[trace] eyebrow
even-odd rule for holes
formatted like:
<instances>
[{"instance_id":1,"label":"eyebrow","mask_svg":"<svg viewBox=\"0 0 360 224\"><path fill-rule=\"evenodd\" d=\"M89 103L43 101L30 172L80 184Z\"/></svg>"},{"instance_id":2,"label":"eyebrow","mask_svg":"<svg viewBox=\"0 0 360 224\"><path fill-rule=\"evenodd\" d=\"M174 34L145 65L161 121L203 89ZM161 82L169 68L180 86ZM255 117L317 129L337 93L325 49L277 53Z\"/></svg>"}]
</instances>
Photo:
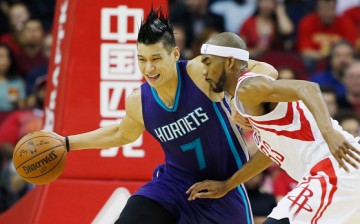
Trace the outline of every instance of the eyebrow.
<instances>
[{"instance_id":1,"label":"eyebrow","mask_svg":"<svg viewBox=\"0 0 360 224\"><path fill-rule=\"evenodd\" d=\"M204 63L210 59L208 57L204 57L203 59L202 57L201 63Z\"/></svg>"},{"instance_id":2,"label":"eyebrow","mask_svg":"<svg viewBox=\"0 0 360 224\"><path fill-rule=\"evenodd\" d=\"M161 55L161 53L156 53L151 55L153 57L160 57ZM139 57L145 57L143 55L139 54L136 55Z\"/></svg>"}]
</instances>

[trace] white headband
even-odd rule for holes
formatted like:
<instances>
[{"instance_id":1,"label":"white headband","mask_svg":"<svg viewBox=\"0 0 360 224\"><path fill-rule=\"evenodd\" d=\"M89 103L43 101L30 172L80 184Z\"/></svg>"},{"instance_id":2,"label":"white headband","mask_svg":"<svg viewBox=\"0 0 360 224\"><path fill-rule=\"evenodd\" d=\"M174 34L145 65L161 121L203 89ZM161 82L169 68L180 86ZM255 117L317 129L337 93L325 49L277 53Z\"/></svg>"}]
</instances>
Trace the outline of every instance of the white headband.
<instances>
[{"instance_id":1,"label":"white headband","mask_svg":"<svg viewBox=\"0 0 360 224\"><path fill-rule=\"evenodd\" d=\"M220 46L208 44L203 44L201 48L201 54L208 54L223 57L232 57L238 59L238 60L247 61L249 60L249 52L245 50L237 48L227 47Z\"/></svg>"}]
</instances>

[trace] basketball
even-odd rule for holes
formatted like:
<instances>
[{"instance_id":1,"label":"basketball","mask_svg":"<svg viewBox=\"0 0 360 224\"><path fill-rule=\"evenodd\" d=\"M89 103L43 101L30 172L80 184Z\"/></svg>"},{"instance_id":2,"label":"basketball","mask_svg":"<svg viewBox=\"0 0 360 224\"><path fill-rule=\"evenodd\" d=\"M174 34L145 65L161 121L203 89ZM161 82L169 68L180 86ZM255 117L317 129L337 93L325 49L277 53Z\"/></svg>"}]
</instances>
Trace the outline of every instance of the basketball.
<instances>
[{"instance_id":1,"label":"basketball","mask_svg":"<svg viewBox=\"0 0 360 224\"><path fill-rule=\"evenodd\" d=\"M25 180L30 183L40 185L52 182L60 176L65 167L66 161L66 149L63 145L62 142L49 132L45 131L37 131L28 134L21 138L15 148L13 155L13 160L14 166L18 174Z\"/></svg>"}]
</instances>

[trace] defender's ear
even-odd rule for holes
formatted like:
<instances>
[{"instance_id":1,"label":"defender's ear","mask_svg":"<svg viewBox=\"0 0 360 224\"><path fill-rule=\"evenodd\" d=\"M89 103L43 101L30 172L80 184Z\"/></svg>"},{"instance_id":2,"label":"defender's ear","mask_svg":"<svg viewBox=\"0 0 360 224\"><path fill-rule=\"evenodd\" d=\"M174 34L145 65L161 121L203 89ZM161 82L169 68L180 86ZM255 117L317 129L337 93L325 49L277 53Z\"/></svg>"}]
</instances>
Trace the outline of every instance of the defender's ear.
<instances>
[{"instance_id":1,"label":"defender's ear","mask_svg":"<svg viewBox=\"0 0 360 224\"><path fill-rule=\"evenodd\" d=\"M234 68L235 64L235 59L232 57L228 57L230 58L226 58L226 66L230 69Z\"/></svg>"}]
</instances>

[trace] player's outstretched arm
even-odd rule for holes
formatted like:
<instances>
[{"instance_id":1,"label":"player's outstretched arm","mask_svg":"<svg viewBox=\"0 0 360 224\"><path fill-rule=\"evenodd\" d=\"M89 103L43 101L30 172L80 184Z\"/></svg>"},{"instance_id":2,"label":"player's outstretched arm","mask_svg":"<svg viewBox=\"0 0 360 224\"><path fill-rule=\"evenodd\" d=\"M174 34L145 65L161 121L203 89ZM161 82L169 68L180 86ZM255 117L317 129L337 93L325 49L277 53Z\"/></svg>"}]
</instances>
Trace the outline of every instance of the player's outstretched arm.
<instances>
[{"instance_id":1,"label":"player's outstretched arm","mask_svg":"<svg viewBox=\"0 0 360 224\"><path fill-rule=\"evenodd\" d=\"M189 194L188 200L194 200L198 198L218 198L222 197L227 194L227 193L241 184L255 176L267 168L272 164L272 160L270 159L261 152L257 151L251 159L231 177L225 181L221 181L207 180L193 184L185 193Z\"/></svg>"},{"instance_id":2,"label":"player's outstretched arm","mask_svg":"<svg viewBox=\"0 0 360 224\"><path fill-rule=\"evenodd\" d=\"M243 81L239 87L237 95L244 104L245 106L255 106L267 102L288 102L300 100L303 102L312 114L322 134L322 135L329 147L330 151L336 159L341 167L347 171L349 170L346 164L349 164L358 169L358 165L354 161L360 163L359 157L360 153L354 146L349 143L343 135L333 128L330 116L318 85L309 81L295 80L281 80L271 81L263 77L255 77L253 78L249 78Z\"/></svg>"},{"instance_id":3,"label":"player's outstretched arm","mask_svg":"<svg viewBox=\"0 0 360 224\"><path fill-rule=\"evenodd\" d=\"M140 91L136 91L127 98L126 103L126 116L121 120L120 124L111 125L89 132L76 135L68 136L70 149L71 150L91 149L98 148L108 148L120 146L130 143L134 141L141 135L145 128L144 127L142 118L141 101L141 96ZM57 136L61 139L65 147L66 145L65 138L61 136Z\"/></svg>"}]
</instances>

